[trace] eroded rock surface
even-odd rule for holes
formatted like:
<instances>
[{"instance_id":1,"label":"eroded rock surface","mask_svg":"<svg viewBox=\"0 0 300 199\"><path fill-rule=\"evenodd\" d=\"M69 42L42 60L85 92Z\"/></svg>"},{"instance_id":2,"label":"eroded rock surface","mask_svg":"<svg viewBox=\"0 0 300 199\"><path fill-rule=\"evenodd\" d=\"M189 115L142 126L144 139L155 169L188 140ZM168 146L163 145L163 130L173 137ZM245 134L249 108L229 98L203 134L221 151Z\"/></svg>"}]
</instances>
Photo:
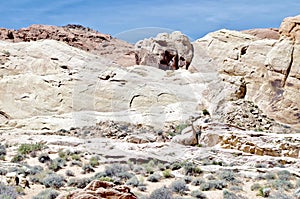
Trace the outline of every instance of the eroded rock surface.
<instances>
[{"instance_id":1,"label":"eroded rock surface","mask_svg":"<svg viewBox=\"0 0 300 199\"><path fill-rule=\"evenodd\" d=\"M49 39L54 40L61 41L69 45L97 55L105 56L107 58L120 65L125 66L130 66L135 64L135 58L134 49L133 45L128 43L124 41L119 40L107 34L103 34L89 28L79 25L70 24L65 26L60 27L56 26L42 25L32 25L28 27L17 30L13 30L2 28L0 30L0 40L3 40L13 42L25 42L42 40Z\"/></svg>"},{"instance_id":2,"label":"eroded rock surface","mask_svg":"<svg viewBox=\"0 0 300 199\"><path fill-rule=\"evenodd\" d=\"M193 57L193 47L188 38L188 37L177 31L170 34L165 33L159 34L154 38L147 39L137 42L135 46L136 50L136 60L137 64L141 65L145 65L157 67L164 70L176 70L180 68L188 69Z\"/></svg>"},{"instance_id":3,"label":"eroded rock surface","mask_svg":"<svg viewBox=\"0 0 300 199\"><path fill-rule=\"evenodd\" d=\"M299 57L295 56L300 53L299 34L299 16L285 19L282 23L279 30L280 39L262 39L259 37L235 31L222 30L209 34L193 43L195 51L193 61L189 69L191 72L210 73L215 72L227 89L231 85L236 85L235 90L236 96L234 100L241 98L254 102L267 116L272 118L279 122L299 127L300 118L299 115L300 104L296 99L300 99L299 87L300 89L299 72ZM215 109L216 113L223 109L223 105Z\"/></svg>"}]
</instances>

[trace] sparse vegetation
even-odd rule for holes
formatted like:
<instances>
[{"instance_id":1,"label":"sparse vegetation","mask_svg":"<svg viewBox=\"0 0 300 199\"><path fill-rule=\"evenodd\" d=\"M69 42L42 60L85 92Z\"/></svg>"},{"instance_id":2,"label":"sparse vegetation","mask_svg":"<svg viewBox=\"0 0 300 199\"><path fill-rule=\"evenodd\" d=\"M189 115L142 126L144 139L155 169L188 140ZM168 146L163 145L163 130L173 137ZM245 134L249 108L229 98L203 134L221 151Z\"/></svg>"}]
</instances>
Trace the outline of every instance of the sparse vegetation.
<instances>
[{"instance_id":1,"label":"sparse vegetation","mask_svg":"<svg viewBox=\"0 0 300 199\"><path fill-rule=\"evenodd\" d=\"M89 178L71 178L67 183L68 186L75 187L81 189L85 188L92 180Z\"/></svg>"},{"instance_id":2,"label":"sparse vegetation","mask_svg":"<svg viewBox=\"0 0 300 199\"><path fill-rule=\"evenodd\" d=\"M96 167L99 166L100 162L99 164L99 158L95 156L93 157L91 157L89 161L89 163L92 167Z\"/></svg>"},{"instance_id":3,"label":"sparse vegetation","mask_svg":"<svg viewBox=\"0 0 300 199\"><path fill-rule=\"evenodd\" d=\"M15 189L14 187L5 185L1 183L0 184L0 198L5 199L16 199L18 195L18 194Z\"/></svg>"},{"instance_id":4,"label":"sparse vegetation","mask_svg":"<svg viewBox=\"0 0 300 199\"><path fill-rule=\"evenodd\" d=\"M171 189L173 192L182 194L186 191L188 191L188 188L186 182L182 180L179 180L172 182L171 186L170 184Z\"/></svg>"},{"instance_id":5,"label":"sparse vegetation","mask_svg":"<svg viewBox=\"0 0 300 199\"><path fill-rule=\"evenodd\" d=\"M39 193L37 194L39 195L34 196L33 199L55 199L59 194L60 193L55 190L51 189L47 189L45 190L44 190Z\"/></svg>"},{"instance_id":6,"label":"sparse vegetation","mask_svg":"<svg viewBox=\"0 0 300 199\"><path fill-rule=\"evenodd\" d=\"M30 144L24 143L26 144L21 144L18 149L18 152L23 155L29 154L30 153L34 151L39 151L45 148L44 144L40 143Z\"/></svg>"},{"instance_id":7,"label":"sparse vegetation","mask_svg":"<svg viewBox=\"0 0 300 199\"><path fill-rule=\"evenodd\" d=\"M53 173L48 175L44 178L42 184L43 182L43 186L44 184L46 188L50 188L50 187L55 189L59 189L60 187L64 186L65 182L65 180L63 176Z\"/></svg>"},{"instance_id":8,"label":"sparse vegetation","mask_svg":"<svg viewBox=\"0 0 300 199\"><path fill-rule=\"evenodd\" d=\"M207 199L207 196L202 192L198 190L195 190L191 192L191 196L195 197L193 198L202 199Z\"/></svg>"},{"instance_id":9,"label":"sparse vegetation","mask_svg":"<svg viewBox=\"0 0 300 199\"><path fill-rule=\"evenodd\" d=\"M164 178L171 178L175 176L172 174L170 169L167 169L162 172Z\"/></svg>"},{"instance_id":10,"label":"sparse vegetation","mask_svg":"<svg viewBox=\"0 0 300 199\"><path fill-rule=\"evenodd\" d=\"M155 174L151 174L147 179L148 181L153 182L159 182L161 180L162 176L159 174L157 173L153 173Z\"/></svg>"},{"instance_id":11,"label":"sparse vegetation","mask_svg":"<svg viewBox=\"0 0 300 199\"><path fill-rule=\"evenodd\" d=\"M166 187L162 187L160 188L155 190L151 193L149 198L154 199L173 199L172 193L170 189Z\"/></svg>"},{"instance_id":12,"label":"sparse vegetation","mask_svg":"<svg viewBox=\"0 0 300 199\"><path fill-rule=\"evenodd\" d=\"M1 144L0 142L0 160L5 160L6 150L6 146Z\"/></svg>"}]
</instances>

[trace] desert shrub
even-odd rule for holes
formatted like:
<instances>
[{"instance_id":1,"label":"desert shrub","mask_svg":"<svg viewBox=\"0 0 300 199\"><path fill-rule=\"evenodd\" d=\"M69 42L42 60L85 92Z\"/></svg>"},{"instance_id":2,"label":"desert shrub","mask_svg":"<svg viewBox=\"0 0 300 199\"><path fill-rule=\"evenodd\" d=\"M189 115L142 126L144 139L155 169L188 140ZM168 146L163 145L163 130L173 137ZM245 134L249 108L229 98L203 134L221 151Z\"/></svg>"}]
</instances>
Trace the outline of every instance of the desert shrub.
<instances>
[{"instance_id":1,"label":"desert shrub","mask_svg":"<svg viewBox=\"0 0 300 199\"><path fill-rule=\"evenodd\" d=\"M243 191L243 188L240 186L231 186L230 189L232 191L237 191L235 192Z\"/></svg>"},{"instance_id":2,"label":"desert shrub","mask_svg":"<svg viewBox=\"0 0 300 199\"><path fill-rule=\"evenodd\" d=\"M71 159L76 161L80 161L81 158L79 154L72 154L71 157Z\"/></svg>"},{"instance_id":3,"label":"desert shrub","mask_svg":"<svg viewBox=\"0 0 300 199\"><path fill-rule=\"evenodd\" d=\"M28 168L27 172L31 175L35 175L43 171L44 170L42 166L30 166L26 167Z\"/></svg>"},{"instance_id":4,"label":"desert shrub","mask_svg":"<svg viewBox=\"0 0 300 199\"><path fill-rule=\"evenodd\" d=\"M113 182L113 179L109 177L105 176L101 177L97 180L109 182Z\"/></svg>"},{"instance_id":5,"label":"desert shrub","mask_svg":"<svg viewBox=\"0 0 300 199\"><path fill-rule=\"evenodd\" d=\"M164 186L165 187L162 187L153 191L150 195L149 198L154 199L173 199L172 193L170 189L169 189Z\"/></svg>"},{"instance_id":6,"label":"desert shrub","mask_svg":"<svg viewBox=\"0 0 300 199\"><path fill-rule=\"evenodd\" d=\"M28 154L34 151L39 151L45 148L44 144L40 143L30 144L24 143L26 144L21 144L18 149L18 152L21 154Z\"/></svg>"},{"instance_id":7,"label":"desert shrub","mask_svg":"<svg viewBox=\"0 0 300 199\"><path fill-rule=\"evenodd\" d=\"M221 190L227 186L227 185L224 181L220 180L212 180L201 184L200 186L200 190L203 191L207 191L216 189Z\"/></svg>"},{"instance_id":8,"label":"desert shrub","mask_svg":"<svg viewBox=\"0 0 300 199\"><path fill-rule=\"evenodd\" d=\"M257 196L268 197L269 197L271 190L270 188L266 187L264 188L260 188L258 191L258 192Z\"/></svg>"},{"instance_id":9,"label":"desert shrub","mask_svg":"<svg viewBox=\"0 0 300 199\"><path fill-rule=\"evenodd\" d=\"M258 183L254 183L251 187L251 191L257 190L263 187Z\"/></svg>"},{"instance_id":10,"label":"desert shrub","mask_svg":"<svg viewBox=\"0 0 300 199\"><path fill-rule=\"evenodd\" d=\"M75 176L74 172L70 170L66 170L65 172L66 176Z\"/></svg>"},{"instance_id":11,"label":"desert shrub","mask_svg":"<svg viewBox=\"0 0 300 199\"><path fill-rule=\"evenodd\" d=\"M300 186L300 180L299 178L296 182L296 188L299 188Z\"/></svg>"},{"instance_id":12,"label":"desert shrub","mask_svg":"<svg viewBox=\"0 0 300 199\"><path fill-rule=\"evenodd\" d=\"M221 180L224 180L228 182L233 182L235 179L235 175L233 171L229 170L224 170L220 172L219 175L218 175Z\"/></svg>"},{"instance_id":13,"label":"desert shrub","mask_svg":"<svg viewBox=\"0 0 300 199\"><path fill-rule=\"evenodd\" d=\"M182 164L178 162L175 162L170 166L171 170L180 170L178 169L182 168Z\"/></svg>"},{"instance_id":14,"label":"desert shrub","mask_svg":"<svg viewBox=\"0 0 300 199\"><path fill-rule=\"evenodd\" d=\"M192 180L191 184L194 186L198 186L202 184L203 183L205 183L205 180L201 178L196 178Z\"/></svg>"},{"instance_id":15,"label":"desert shrub","mask_svg":"<svg viewBox=\"0 0 300 199\"><path fill-rule=\"evenodd\" d=\"M147 190L147 187L144 185L139 185L138 188L138 190L143 192Z\"/></svg>"},{"instance_id":16,"label":"desert shrub","mask_svg":"<svg viewBox=\"0 0 300 199\"><path fill-rule=\"evenodd\" d=\"M33 199L55 199L59 194L60 193L55 190L51 189L47 189L45 190L44 190L39 193L37 194L39 195L34 196Z\"/></svg>"},{"instance_id":17,"label":"desert shrub","mask_svg":"<svg viewBox=\"0 0 300 199\"><path fill-rule=\"evenodd\" d=\"M85 188L92 180L93 179L87 178L71 178L67 183L67 185L71 187L75 187L81 189Z\"/></svg>"},{"instance_id":18,"label":"desert shrub","mask_svg":"<svg viewBox=\"0 0 300 199\"><path fill-rule=\"evenodd\" d=\"M163 177L159 174L157 173L153 173L155 174L150 174L152 175L148 176L147 180L151 182L159 182L161 179Z\"/></svg>"},{"instance_id":19,"label":"desert shrub","mask_svg":"<svg viewBox=\"0 0 300 199\"><path fill-rule=\"evenodd\" d=\"M67 161L69 160L70 151L64 151L63 149L59 149L58 154L59 157Z\"/></svg>"},{"instance_id":20,"label":"desert shrub","mask_svg":"<svg viewBox=\"0 0 300 199\"><path fill-rule=\"evenodd\" d=\"M5 159L6 152L6 148L4 144L3 146L0 142L0 159L3 160Z\"/></svg>"},{"instance_id":21,"label":"desert shrub","mask_svg":"<svg viewBox=\"0 0 300 199\"><path fill-rule=\"evenodd\" d=\"M283 171L278 171L277 173L279 181L280 180L282 180L287 181L291 179L291 173L290 172L286 170L281 170Z\"/></svg>"},{"instance_id":22,"label":"desert shrub","mask_svg":"<svg viewBox=\"0 0 300 199\"><path fill-rule=\"evenodd\" d=\"M99 158L95 156L93 157L91 157L89 161L89 164L93 167L97 167L100 163L99 162Z\"/></svg>"},{"instance_id":23,"label":"desert shrub","mask_svg":"<svg viewBox=\"0 0 300 199\"><path fill-rule=\"evenodd\" d=\"M14 156L13 157L11 160L12 163L18 163L24 160L25 160L26 156L25 158L25 155L19 153Z\"/></svg>"},{"instance_id":24,"label":"desert shrub","mask_svg":"<svg viewBox=\"0 0 300 199\"><path fill-rule=\"evenodd\" d=\"M18 195L14 187L8 186L1 183L0 184L0 198L3 199L16 199Z\"/></svg>"},{"instance_id":25,"label":"desert shrub","mask_svg":"<svg viewBox=\"0 0 300 199\"><path fill-rule=\"evenodd\" d=\"M197 175L202 173L202 172L201 168L194 164L195 163L188 162L186 163L185 163L183 167L185 172L185 175Z\"/></svg>"},{"instance_id":26,"label":"desert shrub","mask_svg":"<svg viewBox=\"0 0 300 199\"><path fill-rule=\"evenodd\" d=\"M40 163L44 163L52 161L51 160L51 159L48 154L44 153L43 153L38 156L38 160Z\"/></svg>"},{"instance_id":27,"label":"desert shrub","mask_svg":"<svg viewBox=\"0 0 300 199\"><path fill-rule=\"evenodd\" d=\"M184 124L180 124L175 127L176 133L181 133L183 129L187 128L188 126L188 124L182 123Z\"/></svg>"},{"instance_id":28,"label":"desert shrub","mask_svg":"<svg viewBox=\"0 0 300 199\"><path fill-rule=\"evenodd\" d=\"M58 160L54 159L55 160L52 160L48 166L49 169L55 171L55 172L63 168L62 162L61 164Z\"/></svg>"},{"instance_id":29,"label":"desert shrub","mask_svg":"<svg viewBox=\"0 0 300 199\"><path fill-rule=\"evenodd\" d=\"M263 163L256 163L255 166L255 168L267 168L267 165Z\"/></svg>"},{"instance_id":30,"label":"desert shrub","mask_svg":"<svg viewBox=\"0 0 300 199\"><path fill-rule=\"evenodd\" d=\"M188 176L184 176L183 179L187 184L191 183L193 179L191 178L193 177Z\"/></svg>"},{"instance_id":31,"label":"desert shrub","mask_svg":"<svg viewBox=\"0 0 300 199\"><path fill-rule=\"evenodd\" d=\"M269 198L272 199L291 199L291 197L284 193L280 191L279 192L275 192L271 194Z\"/></svg>"},{"instance_id":32,"label":"desert shrub","mask_svg":"<svg viewBox=\"0 0 300 199\"><path fill-rule=\"evenodd\" d=\"M117 176L121 173L125 172L129 170L129 167L126 165L117 164L113 164L109 166L107 166L105 167L105 171L103 171L107 174L106 175L111 177L113 176Z\"/></svg>"},{"instance_id":33,"label":"desert shrub","mask_svg":"<svg viewBox=\"0 0 300 199\"><path fill-rule=\"evenodd\" d=\"M172 184L170 186L172 191L178 193L182 194L186 191L188 191L188 188L186 182L183 180L179 180L172 182Z\"/></svg>"},{"instance_id":34,"label":"desert shrub","mask_svg":"<svg viewBox=\"0 0 300 199\"><path fill-rule=\"evenodd\" d=\"M224 190L223 193L223 199L240 199L240 197L233 193L228 191L229 190Z\"/></svg>"},{"instance_id":35,"label":"desert shrub","mask_svg":"<svg viewBox=\"0 0 300 199\"><path fill-rule=\"evenodd\" d=\"M171 172L171 170L169 169L167 169L162 172L164 178L173 178L174 176Z\"/></svg>"},{"instance_id":36,"label":"desert shrub","mask_svg":"<svg viewBox=\"0 0 300 199\"><path fill-rule=\"evenodd\" d=\"M271 183L272 187L278 190L279 189L283 189L287 191L294 188L293 184L289 181L277 179L278 180L273 180Z\"/></svg>"},{"instance_id":37,"label":"desert shrub","mask_svg":"<svg viewBox=\"0 0 300 199\"><path fill-rule=\"evenodd\" d=\"M198 190L195 190L191 192L191 196L195 197L193 198L202 199L207 199L207 196L202 192Z\"/></svg>"},{"instance_id":38,"label":"desert shrub","mask_svg":"<svg viewBox=\"0 0 300 199\"><path fill-rule=\"evenodd\" d=\"M126 171L127 172L122 172L116 175L116 177L119 177L121 179L125 179L126 180L132 178L134 175L133 174Z\"/></svg>"},{"instance_id":39,"label":"desert shrub","mask_svg":"<svg viewBox=\"0 0 300 199\"><path fill-rule=\"evenodd\" d=\"M53 174L53 171L48 170L44 170L34 175L30 176L30 181L33 183L43 184L44 177L45 178L47 178L45 177L51 174Z\"/></svg>"},{"instance_id":40,"label":"desert shrub","mask_svg":"<svg viewBox=\"0 0 300 199\"><path fill-rule=\"evenodd\" d=\"M106 177L107 176L105 172L97 172L97 174L96 172L92 178L94 179L98 179L102 177Z\"/></svg>"},{"instance_id":41,"label":"desert shrub","mask_svg":"<svg viewBox=\"0 0 300 199\"><path fill-rule=\"evenodd\" d=\"M9 172L5 169L3 168L0 168L0 175L5 175Z\"/></svg>"},{"instance_id":42,"label":"desert shrub","mask_svg":"<svg viewBox=\"0 0 300 199\"><path fill-rule=\"evenodd\" d=\"M263 177L263 179L269 180L273 180L276 179L276 174L272 172L270 172L266 173Z\"/></svg>"},{"instance_id":43,"label":"desert shrub","mask_svg":"<svg viewBox=\"0 0 300 199\"><path fill-rule=\"evenodd\" d=\"M75 161L71 161L70 164L70 166L75 166L82 167L82 162L74 160Z\"/></svg>"},{"instance_id":44,"label":"desert shrub","mask_svg":"<svg viewBox=\"0 0 300 199\"><path fill-rule=\"evenodd\" d=\"M88 173L95 172L95 171L91 165L89 164L85 164L85 166L84 164L82 168L83 170L84 175L85 174Z\"/></svg>"},{"instance_id":45,"label":"desert shrub","mask_svg":"<svg viewBox=\"0 0 300 199\"><path fill-rule=\"evenodd\" d=\"M59 175L54 173L55 174L50 174L46 176L43 180L43 186L44 184L46 188L50 188L49 187L57 189L63 186L64 186L65 182L64 182L65 180L63 176Z\"/></svg>"},{"instance_id":46,"label":"desert shrub","mask_svg":"<svg viewBox=\"0 0 300 199\"><path fill-rule=\"evenodd\" d=\"M204 116L209 115L210 115L209 111L207 109L203 109L202 112Z\"/></svg>"},{"instance_id":47,"label":"desert shrub","mask_svg":"<svg viewBox=\"0 0 300 199\"><path fill-rule=\"evenodd\" d=\"M145 172L145 171L144 167L143 167L139 165L135 165L133 168L133 172L135 172L137 174L141 174Z\"/></svg>"},{"instance_id":48,"label":"desert shrub","mask_svg":"<svg viewBox=\"0 0 300 199\"><path fill-rule=\"evenodd\" d=\"M137 177L135 176L133 176L133 177L129 179L126 183L126 185L130 185L134 187L138 187L140 183Z\"/></svg>"}]
</instances>

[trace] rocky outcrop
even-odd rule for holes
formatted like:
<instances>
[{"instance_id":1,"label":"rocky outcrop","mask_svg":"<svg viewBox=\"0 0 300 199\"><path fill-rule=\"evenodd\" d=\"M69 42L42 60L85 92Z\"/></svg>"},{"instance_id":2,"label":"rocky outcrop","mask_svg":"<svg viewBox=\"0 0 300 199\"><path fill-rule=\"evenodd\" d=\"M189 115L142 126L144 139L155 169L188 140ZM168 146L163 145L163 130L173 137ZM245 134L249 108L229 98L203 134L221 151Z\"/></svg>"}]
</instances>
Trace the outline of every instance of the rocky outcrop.
<instances>
[{"instance_id":1,"label":"rocky outcrop","mask_svg":"<svg viewBox=\"0 0 300 199\"><path fill-rule=\"evenodd\" d=\"M27 28L23 28L18 30L13 30L2 28L0 30L0 40L15 42L25 42L43 40L48 39L60 41L64 42L71 46L90 52L94 54L104 56L109 59L120 65L130 66L135 64L135 58L133 45L123 41L117 39L107 34L103 34L89 28L84 27L80 25L74 25L70 24L62 27L45 25L32 25Z\"/></svg>"},{"instance_id":2,"label":"rocky outcrop","mask_svg":"<svg viewBox=\"0 0 300 199\"><path fill-rule=\"evenodd\" d=\"M145 65L157 67L164 70L176 70L180 68L188 69L193 57L193 47L188 38L188 37L177 31L170 34L164 33L158 34L156 38L145 39L136 43L135 47L136 49L136 63L139 65Z\"/></svg>"},{"instance_id":3,"label":"rocky outcrop","mask_svg":"<svg viewBox=\"0 0 300 199\"><path fill-rule=\"evenodd\" d=\"M253 29L240 31L243 33L249 34L260 38L263 39L273 39L278 40L280 37L279 33L279 29L277 28L263 28L259 29Z\"/></svg>"},{"instance_id":4,"label":"rocky outcrop","mask_svg":"<svg viewBox=\"0 0 300 199\"><path fill-rule=\"evenodd\" d=\"M213 115L217 116L222 112L226 101L241 99L245 99L253 102L269 117L283 123L299 128L300 117L299 116L300 103L296 99L300 98L300 94L298 91L300 87L299 67L300 61L299 57L294 55L300 54L300 43L299 22L300 16L285 19L282 23L279 30L280 39L261 39L260 37L235 31L221 30L209 34L193 43L195 51L193 60L189 69L192 72L211 73L215 72L225 88L233 88L227 91L231 93L231 99L227 99L213 109L212 110ZM238 94L233 97L234 93Z\"/></svg>"},{"instance_id":5,"label":"rocky outcrop","mask_svg":"<svg viewBox=\"0 0 300 199\"><path fill-rule=\"evenodd\" d=\"M130 188L126 186L117 186L112 183L103 181L95 180L94 180L84 188L85 189L72 191L70 193L66 194L62 194L57 197L57 199L62 199L66 198L73 199L97 199L108 198L129 199L134 199L138 198L131 192L130 193Z\"/></svg>"}]
</instances>

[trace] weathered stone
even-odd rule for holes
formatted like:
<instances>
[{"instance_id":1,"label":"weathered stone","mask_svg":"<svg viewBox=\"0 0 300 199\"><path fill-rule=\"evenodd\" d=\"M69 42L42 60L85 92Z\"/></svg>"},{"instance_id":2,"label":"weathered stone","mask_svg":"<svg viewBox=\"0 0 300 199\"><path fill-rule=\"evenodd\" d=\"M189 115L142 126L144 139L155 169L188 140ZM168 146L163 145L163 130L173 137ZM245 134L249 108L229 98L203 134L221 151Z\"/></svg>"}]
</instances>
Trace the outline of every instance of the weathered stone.
<instances>
[{"instance_id":1,"label":"weathered stone","mask_svg":"<svg viewBox=\"0 0 300 199\"><path fill-rule=\"evenodd\" d=\"M145 65L157 67L164 70L176 70L180 68L188 69L193 57L193 47L188 38L188 37L179 32L174 32L171 34L164 33L158 34L156 38L145 39L136 43L135 47L136 49L136 63L140 65Z\"/></svg>"}]
</instances>

